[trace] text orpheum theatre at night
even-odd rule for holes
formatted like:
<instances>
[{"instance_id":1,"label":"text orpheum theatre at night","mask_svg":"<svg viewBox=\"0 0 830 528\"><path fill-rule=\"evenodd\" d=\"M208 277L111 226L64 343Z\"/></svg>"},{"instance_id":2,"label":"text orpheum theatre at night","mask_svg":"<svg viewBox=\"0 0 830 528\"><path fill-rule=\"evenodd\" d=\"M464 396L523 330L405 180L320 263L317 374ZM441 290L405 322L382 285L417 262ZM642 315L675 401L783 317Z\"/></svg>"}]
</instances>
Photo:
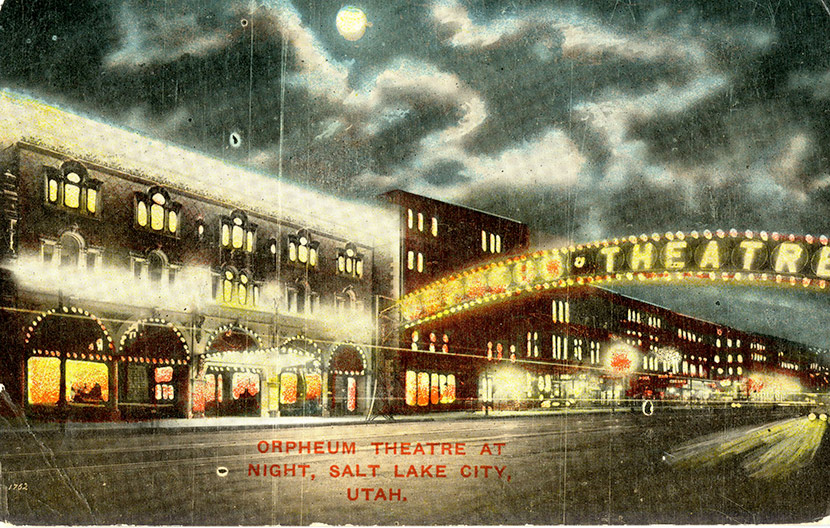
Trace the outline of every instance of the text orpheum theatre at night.
<instances>
[{"instance_id":1,"label":"text orpheum theatre at night","mask_svg":"<svg viewBox=\"0 0 830 528\"><path fill-rule=\"evenodd\" d=\"M247 477L273 478L328 479L343 484L341 494L351 501L407 501L406 488L396 486L410 479L479 479L511 481L512 477L501 458L507 452L507 443L495 442L472 445L465 442L408 442L300 441L260 440L256 445L256 451L262 455L282 455L307 456L306 461L295 463L248 462ZM358 451L364 451L377 458L377 463L367 464L351 463Z\"/></svg>"}]
</instances>

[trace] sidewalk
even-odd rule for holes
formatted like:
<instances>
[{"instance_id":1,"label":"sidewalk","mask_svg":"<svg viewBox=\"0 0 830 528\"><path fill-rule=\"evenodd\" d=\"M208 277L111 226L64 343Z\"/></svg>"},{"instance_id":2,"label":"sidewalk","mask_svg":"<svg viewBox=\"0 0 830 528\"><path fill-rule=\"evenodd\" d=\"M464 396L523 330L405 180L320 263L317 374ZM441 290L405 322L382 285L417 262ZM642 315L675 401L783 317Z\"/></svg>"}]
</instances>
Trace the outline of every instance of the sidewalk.
<instances>
[{"instance_id":1,"label":"sidewalk","mask_svg":"<svg viewBox=\"0 0 830 528\"><path fill-rule=\"evenodd\" d=\"M368 419L365 415L332 417L278 417L274 418L244 417L223 417L180 419L169 419L134 422L39 422L29 421L28 425L18 426L7 424L0 425L0 433L25 431L46 433L53 432L84 432L91 431L104 432L111 431L138 432L171 431L194 432L198 431L297 428L345 425L399 423L414 423L454 421L484 419L507 419L514 418L609 413L630 413L633 409L625 407L607 408L567 408L551 410L491 411L487 415L482 411L461 411L406 415L394 415L391 420L386 416L375 415Z\"/></svg>"}]
</instances>

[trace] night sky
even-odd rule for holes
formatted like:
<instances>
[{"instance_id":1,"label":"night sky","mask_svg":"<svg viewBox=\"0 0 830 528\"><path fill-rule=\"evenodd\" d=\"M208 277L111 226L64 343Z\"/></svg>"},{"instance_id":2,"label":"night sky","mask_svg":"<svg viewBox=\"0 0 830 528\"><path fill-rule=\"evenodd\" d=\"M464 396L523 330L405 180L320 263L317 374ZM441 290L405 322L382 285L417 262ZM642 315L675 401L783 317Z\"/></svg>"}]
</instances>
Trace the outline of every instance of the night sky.
<instances>
[{"instance_id":1,"label":"night sky","mask_svg":"<svg viewBox=\"0 0 830 528\"><path fill-rule=\"evenodd\" d=\"M3 86L238 163L277 174L282 130L283 176L342 196L367 199L395 187L511 217L530 224L538 247L640 233L730 228L830 235L830 8L827 0L721 1L635 1L614 0L474 2L432 0L354 1L372 24L361 39L350 42L337 33L334 21L343 1L134 0L5 0L0 7L0 80ZM830 348L830 303L825 295L763 289L670 289L662 287L627 288L626 292L689 314Z\"/></svg>"}]
</instances>

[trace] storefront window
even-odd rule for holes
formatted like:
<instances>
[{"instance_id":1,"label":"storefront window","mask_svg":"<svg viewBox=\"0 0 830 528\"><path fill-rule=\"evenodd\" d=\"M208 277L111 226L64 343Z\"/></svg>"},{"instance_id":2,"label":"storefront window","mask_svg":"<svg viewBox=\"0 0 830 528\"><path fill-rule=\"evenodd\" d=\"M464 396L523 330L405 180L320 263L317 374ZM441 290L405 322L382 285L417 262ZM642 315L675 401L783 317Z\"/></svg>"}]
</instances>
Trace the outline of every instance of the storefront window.
<instances>
[{"instance_id":1,"label":"storefront window","mask_svg":"<svg viewBox=\"0 0 830 528\"><path fill-rule=\"evenodd\" d=\"M27 384L28 392L28 400L30 404L55 404L59 401L60 381L60 359L49 357L32 357L28 359L28 380Z\"/></svg>"},{"instance_id":2,"label":"storefront window","mask_svg":"<svg viewBox=\"0 0 830 528\"><path fill-rule=\"evenodd\" d=\"M233 391L233 398L238 399L241 397L249 397L256 396L259 392L259 376L255 373L234 373L232 381ZM296 384L295 386L295 399L296 397Z\"/></svg>"},{"instance_id":3,"label":"storefront window","mask_svg":"<svg viewBox=\"0 0 830 528\"><path fill-rule=\"evenodd\" d=\"M418 376L417 402L419 406L424 406L428 405L429 401L430 381L430 377L428 373L420 372Z\"/></svg>"},{"instance_id":4,"label":"storefront window","mask_svg":"<svg viewBox=\"0 0 830 528\"><path fill-rule=\"evenodd\" d=\"M433 405L438 404L440 399L439 388L439 378L438 374L434 373L431 375L430 392L430 401Z\"/></svg>"},{"instance_id":5,"label":"storefront window","mask_svg":"<svg viewBox=\"0 0 830 528\"><path fill-rule=\"evenodd\" d=\"M108 369L107 364L87 361L66 360L66 396L68 402L96 404L108 401Z\"/></svg>"},{"instance_id":6,"label":"storefront window","mask_svg":"<svg viewBox=\"0 0 830 528\"><path fill-rule=\"evenodd\" d=\"M292 404L297 402L297 385L298 379L296 373L288 372L283 372L280 377L280 404Z\"/></svg>"},{"instance_id":7,"label":"storefront window","mask_svg":"<svg viewBox=\"0 0 830 528\"><path fill-rule=\"evenodd\" d=\"M415 406L417 402L417 387L416 380L417 376L414 371L406 371L405 384L405 399L406 405L411 406Z\"/></svg>"},{"instance_id":8,"label":"storefront window","mask_svg":"<svg viewBox=\"0 0 830 528\"><path fill-rule=\"evenodd\" d=\"M352 412L356 410L357 390L357 386L356 381L353 377L349 377L347 385L347 407L348 411Z\"/></svg>"},{"instance_id":9,"label":"storefront window","mask_svg":"<svg viewBox=\"0 0 830 528\"><path fill-rule=\"evenodd\" d=\"M317 373L313 373L306 376L306 400L315 400L321 397L322 391L322 375L318 372Z\"/></svg>"},{"instance_id":10,"label":"storefront window","mask_svg":"<svg viewBox=\"0 0 830 528\"><path fill-rule=\"evenodd\" d=\"M451 374L447 376L447 392L448 396L447 403L454 403L456 399L456 381L454 375Z\"/></svg>"}]
</instances>

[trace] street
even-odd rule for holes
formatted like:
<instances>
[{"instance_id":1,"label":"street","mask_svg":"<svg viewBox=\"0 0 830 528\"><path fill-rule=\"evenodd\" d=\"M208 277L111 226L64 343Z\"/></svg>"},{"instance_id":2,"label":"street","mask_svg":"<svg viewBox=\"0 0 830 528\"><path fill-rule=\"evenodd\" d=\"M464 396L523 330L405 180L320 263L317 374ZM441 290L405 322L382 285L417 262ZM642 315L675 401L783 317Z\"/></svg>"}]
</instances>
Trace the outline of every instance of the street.
<instances>
[{"instance_id":1,"label":"street","mask_svg":"<svg viewBox=\"0 0 830 528\"><path fill-rule=\"evenodd\" d=\"M749 478L733 460L711 467L675 467L665 463L666 454L683 444L713 433L725 433L794 416L799 411L744 409L658 410L650 417L638 412L567 414L403 422L379 422L308 427L225 430L104 430L69 428L63 433L33 432L17 429L0 430L0 460L7 522L45 524L339 524L542 524L751 523L806 522L828 515L828 442L823 442L811 464L779 479Z\"/></svg>"}]
</instances>

